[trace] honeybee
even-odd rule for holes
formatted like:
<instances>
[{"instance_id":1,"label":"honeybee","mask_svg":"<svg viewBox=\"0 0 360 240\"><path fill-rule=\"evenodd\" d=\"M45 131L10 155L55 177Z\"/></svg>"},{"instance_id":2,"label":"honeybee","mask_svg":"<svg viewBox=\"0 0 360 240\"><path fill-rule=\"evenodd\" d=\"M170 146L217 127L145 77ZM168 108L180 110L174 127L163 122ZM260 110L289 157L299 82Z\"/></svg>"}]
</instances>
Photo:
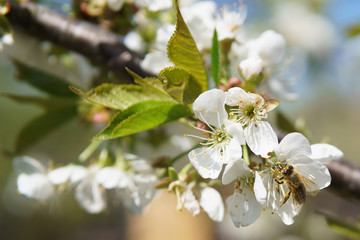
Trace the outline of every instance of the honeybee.
<instances>
[{"instance_id":1,"label":"honeybee","mask_svg":"<svg viewBox=\"0 0 360 240\"><path fill-rule=\"evenodd\" d=\"M279 184L285 183L288 188L289 188L289 192L285 196L284 200L280 207L285 204L292 195L293 197L294 204L300 206L304 203L308 195L312 196L316 196L320 189L317 184L308 179L304 177L291 165L288 165L281 169L280 174L281 172L281 177L275 178L275 181Z\"/></svg>"}]
</instances>

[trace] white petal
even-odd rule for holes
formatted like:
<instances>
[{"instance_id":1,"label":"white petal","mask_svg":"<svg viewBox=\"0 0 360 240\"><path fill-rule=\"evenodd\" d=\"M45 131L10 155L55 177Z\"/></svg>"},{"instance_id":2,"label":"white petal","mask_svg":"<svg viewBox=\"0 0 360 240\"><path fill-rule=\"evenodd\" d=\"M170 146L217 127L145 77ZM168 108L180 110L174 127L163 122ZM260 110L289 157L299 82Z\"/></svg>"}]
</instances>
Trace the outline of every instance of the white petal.
<instances>
[{"instance_id":1,"label":"white petal","mask_svg":"<svg viewBox=\"0 0 360 240\"><path fill-rule=\"evenodd\" d=\"M281 141L278 146L275 150L276 155L281 159L284 160L288 159L295 158L300 155L302 155L310 157L311 155L311 147L309 142L302 134L295 132L296 133L291 133L285 136Z\"/></svg>"},{"instance_id":2,"label":"white petal","mask_svg":"<svg viewBox=\"0 0 360 240\"><path fill-rule=\"evenodd\" d=\"M228 120L224 120L224 124L227 131L233 138L237 138L238 142L241 144L239 145L245 145L245 137L243 129L241 125L241 124Z\"/></svg>"},{"instance_id":3,"label":"white petal","mask_svg":"<svg viewBox=\"0 0 360 240\"><path fill-rule=\"evenodd\" d=\"M54 190L53 186L50 182L46 175L39 173L29 174L20 174L17 179L17 188L19 192L29 198L35 199L44 202L49 199L50 196L54 194Z\"/></svg>"},{"instance_id":4,"label":"white petal","mask_svg":"<svg viewBox=\"0 0 360 240\"><path fill-rule=\"evenodd\" d=\"M95 176L95 180L107 189L111 189L119 187L122 188L126 187L128 184L128 177L125 173L125 172L118 168L114 167L105 167L97 172Z\"/></svg>"},{"instance_id":5,"label":"white petal","mask_svg":"<svg viewBox=\"0 0 360 240\"><path fill-rule=\"evenodd\" d=\"M278 139L276 134L269 123L264 121L261 121L255 124L252 124L245 128L244 132L245 134L246 141L250 149L257 155L259 155L265 158L268 157L268 153L273 151L278 144Z\"/></svg>"},{"instance_id":6,"label":"white petal","mask_svg":"<svg viewBox=\"0 0 360 240\"><path fill-rule=\"evenodd\" d=\"M240 143L237 138L232 138L229 143L225 148L223 153L223 157L222 158L221 163L226 164L230 163L231 162L242 158L242 148Z\"/></svg>"},{"instance_id":7,"label":"white petal","mask_svg":"<svg viewBox=\"0 0 360 240\"><path fill-rule=\"evenodd\" d=\"M298 214L298 212L294 206L292 196L291 197L286 204L283 205L276 210L275 211L280 217L284 224L289 225L293 224L294 222L293 218Z\"/></svg>"},{"instance_id":8,"label":"white petal","mask_svg":"<svg viewBox=\"0 0 360 240\"><path fill-rule=\"evenodd\" d=\"M43 165L37 160L33 158L26 156L20 156L22 157L18 157L14 158L13 163L14 168L17 173L24 173L28 174L37 173L45 173L45 169Z\"/></svg>"},{"instance_id":9,"label":"white petal","mask_svg":"<svg viewBox=\"0 0 360 240\"><path fill-rule=\"evenodd\" d=\"M76 165L67 165L69 166L62 167L55 169L50 172L49 172L48 176L51 183L57 185L62 184L68 182L74 183L78 182L87 176L87 170L85 167Z\"/></svg>"},{"instance_id":10,"label":"white petal","mask_svg":"<svg viewBox=\"0 0 360 240\"><path fill-rule=\"evenodd\" d=\"M117 11L121 9L125 1L126 0L107 0L108 7L112 10L115 11Z\"/></svg>"},{"instance_id":11,"label":"white petal","mask_svg":"<svg viewBox=\"0 0 360 240\"><path fill-rule=\"evenodd\" d=\"M317 184L320 189L322 189L330 185L331 181L331 176L326 166L317 161L311 159L305 156L302 156L302 157L292 161L292 163L296 168L297 171L304 177L313 182Z\"/></svg>"},{"instance_id":12,"label":"white petal","mask_svg":"<svg viewBox=\"0 0 360 240\"><path fill-rule=\"evenodd\" d=\"M259 75L262 70L263 66L263 62L262 59L257 56L252 56L240 62L239 67L240 70L242 75L246 78L244 79L249 79L255 76Z\"/></svg>"},{"instance_id":13,"label":"white petal","mask_svg":"<svg viewBox=\"0 0 360 240\"><path fill-rule=\"evenodd\" d=\"M226 95L226 99L225 101L227 105L232 106L237 106L243 99L247 99L249 94L244 90L241 88L237 87L233 87L228 90L229 91L225 93Z\"/></svg>"},{"instance_id":14,"label":"white petal","mask_svg":"<svg viewBox=\"0 0 360 240\"><path fill-rule=\"evenodd\" d=\"M245 176L249 174L250 172L250 170L243 159L238 159L234 161L233 161L226 165L222 178L222 183L226 185L237 179L237 178L241 176Z\"/></svg>"},{"instance_id":15,"label":"white petal","mask_svg":"<svg viewBox=\"0 0 360 240\"><path fill-rule=\"evenodd\" d=\"M339 160L340 159L344 156L343 152L334 146L329 144L312 144L311 147L312 154L310 158L314 160L315 160L319 161L323 163L327 163L331 161Z\"/></svg>"},{"instance_id":16,"label":"white petal","mask_svg":"<svg viewBox=\"0 0 360 240\"><path fill-rule=\"evenodd\" d=\"M207 178L216 179L219 175L222 169L222 165L218 162L221 157L220 154L219 149L212 149L202 148L198 148L191 151L188 156L189 156L190 161L193 165L194 167L203 178Z\"/></svg>"},{"instance_id":17,"label":"white petal","mask_svg":"<svg viewBox=\"0 0 360 240\"><path fill-rule=\"evenodd\" d=\"M189 211L195 216L199 214L200 212L200 206L198 201L195 197L195 196L192 191L191 188L189 188L183 193L182 198L183 203L184 201L184 207Z\"/></svg>"},{"instance_id":18,"label":"white petal","mask_svg":"<svg viewBox=\"0 0 360 240\"><path fill-rule=\"evenodd\" d=\"M259 174L259 172L255 172L255 176L254 191L255 196L258 202L263 206L267 205L266 204L267 198L267 191L265 187L262 179Z\"/></svg>"},{"instance_id":19,"label":"white petal","mask_svg":"<svg viewBox=\"0 0 360 240\"><path fill-rule=\"evenodd\" d=\"M101 191L99 183L95 181L91 178L85 178L77 187L76 189L75 196L80 205L88 212L91 213L98 213L102 211L106 208L105 193Z\"/></svg>"},{"instance_id":20,"label":"white petal","mask_svg":"<svg viewBox=\"0 0 360 240\"><path fill-rule=\"evenodd\" d=\"M133 177L133 179L135 184L136 184L138 195L139 200L138 201L138 206L142 208L149 204L153 198L155 194L155 187L157 180L156 176L151 174L138 174Z\"/></svg>"},{"instance_id":21,"label":"white petal","mask_svg":"<svg viewBox=\"0 0 360 240\"><path fill-rule=\"evenodd\" d=\"M198 98L194 101L193 108L195 115L202 121L216 127L216 128L220 128L223 124L224 119L228 119L228 115L225 109L225 94L222 90L218 89L213 89L204 92L198 96Z\"/></svg>"},{"instance_id":22,"label":"white petal","mask_svg":"<svg viewBox=\"0 0 360 240\"><path fill-rule=\"evenodd\" d=\"M200 204L201 206L211 219L215 221L220 222L223 220L224 214L224 207L223 202L221 196L218 191L212 188L208 187L203 189L201 193Z\"/></svg>"},{"instance_id":23,"label":"white petal","mask_svg":"<svg viewBox=\"0 0 360 240\"><path fill-rule=\"evenodd\" d=\"M241 226L244 227L249 225L256 221L259 217L261 213L261 205L257 202L253 192L252 192L247 188L243 188L241 193L236 190L234 191L234 195L227 198L226 203L234 224L237 228Z\"/></svg>"}]
</instances>

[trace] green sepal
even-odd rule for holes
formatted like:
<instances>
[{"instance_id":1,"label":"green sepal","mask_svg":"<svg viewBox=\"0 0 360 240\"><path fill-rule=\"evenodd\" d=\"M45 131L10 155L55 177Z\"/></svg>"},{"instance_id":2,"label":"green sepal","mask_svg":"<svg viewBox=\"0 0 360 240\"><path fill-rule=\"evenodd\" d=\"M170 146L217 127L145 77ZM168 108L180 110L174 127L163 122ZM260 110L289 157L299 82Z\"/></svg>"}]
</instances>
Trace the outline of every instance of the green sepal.
<instances>
[{"instance_id":1,"label":"green sepal","mask_svg":"<svg viewBox=\"0 0 360 240\"><path fill-rule=\"evenodd\" d=\"M173 167L169 167L168 170L168 174L171 181L172 182L179 180L179 177L176 171Z\"/></svg>"}]
</instances>

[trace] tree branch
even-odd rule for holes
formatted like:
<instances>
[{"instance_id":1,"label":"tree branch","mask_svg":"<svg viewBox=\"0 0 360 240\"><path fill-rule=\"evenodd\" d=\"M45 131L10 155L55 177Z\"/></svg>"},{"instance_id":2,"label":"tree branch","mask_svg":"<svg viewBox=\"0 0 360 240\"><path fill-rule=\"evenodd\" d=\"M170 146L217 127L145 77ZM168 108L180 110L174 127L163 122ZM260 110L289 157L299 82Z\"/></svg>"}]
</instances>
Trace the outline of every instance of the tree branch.
<instances>
[{"instance_id":1,"label":"tree branch","mask_svg":"<svg viewBox=\"0 0 360 240\"><path fill-rule=\"evenodd\" d=\"M114 72L120 78L125 80L130 78L125 69L127 67L141 76L147 76L151 75L140 67L141 56L130 50L122 44L122 40L120 36L109 31L101 26L84 21L70 18L42 5L30 2L24 2L18 3L14 2L10 2L10 10L7 16L13 28L21 30L27 34L42 40L48 40L65 48L79 53L87 57L96 63L101 65Z\"/></svg>"},{"instance_id":2,"label":"tree branch","mask_svg":"<svg viewBox=\"0 0 360 240\"><path fill-rule=\"evenodd\" d=\"M129 77L124 68L127 67L141 76L150 76L153 75L141 69L140 65L141 57L128 49L121 43L121 38L117 35L97 25L84 21L69 18L54 11L46 7L35 3L27 2L18 3L10 2L11 9L7 16L14 28L20 29L29 35L37 37L43 40L48 40L68 49L82 54L99 64L103 65L123 79ZM337 192L360 200L360 167L356 166L345 160L340 160L327 165L333 180L329 187ZM279 132L278 135L280 139L285 136L284 133Z\"/></svg>"}]
</instances>

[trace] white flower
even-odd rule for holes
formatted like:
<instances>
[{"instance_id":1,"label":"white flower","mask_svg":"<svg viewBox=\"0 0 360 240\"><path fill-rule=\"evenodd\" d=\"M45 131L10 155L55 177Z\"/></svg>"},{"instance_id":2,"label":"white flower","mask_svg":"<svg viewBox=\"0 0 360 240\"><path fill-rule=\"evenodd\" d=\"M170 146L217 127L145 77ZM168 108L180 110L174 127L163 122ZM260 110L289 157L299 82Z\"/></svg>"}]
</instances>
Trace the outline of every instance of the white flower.
<instances>
[{"instance_id":1,"label":"white flower","mask_svg":"<svg viewBox=\"0 0 360 240\"><path fill-rule=\"evenodd\" d=\"M187 184L181 179L173 182L169 185L169 190L174 190L180 192L180 198L178 204L177 209L181 211L182 207L184 207L195 216L200 213L200 206L205 211L212 220L219 222L223 221L224 213L224 207L223 203L222 198L219 192L213 188L209 187L200 188L195 182L192 182Z\"/></svg>"},{"instance_id":2,"label":"white flower","mask_svg":"<svg viewBox=\"0 0 360 240\"><path fill-rule=\"evenodd\" d=\"M133 212L137 213L141 212L144 207L152 200L155 194L155 185L157 182L157 178L153 172L152 167L148 164L146 160L141 159L134 155L128 154L124 154L125 158L129 164L129 169L123 171L120 167L114 166L106 167L100 170L96 175L96 179L101 185L107 189L116 189L120 192L120 197L124 205Z\"/></svg>"},{"instance_id":3,"label":"white flower","mask_svg":"<svg viewBox=\"0 0 360 240\"><path fill-rule=\"evenodd\" d=\"M245 6L241 6L236 9L237 11L229 10L229 6L225 5L224 6L221 10L219 15L216 20L216 28L218 35L218 40L221 41L227 39L235 39L238 34L239 34L241 29L240 28L243 23L245 19L247 14Z\"/></svg>"},{"instance_id":4,"label":"white flower","mask_svg":"<svg viewBox=\"0 0 360 240\"><path fill-rule=\"evenodd\" d=\"M145 44L140 34L134 31L131 31L125 36L123 41L126 46L127 47L131 50L132 50L138 53L143 53L145 50Z\"/></svg>"},{"instance_id":5,"label":"white flower","mask_svg":"<svg viewBox=\"0 0 360 240\"><path fill-rule=\"evenodd\" d=\"M226 94L226 104L235 108L231 109L231 114L236 116L239 123L245 127L244 132L246 142L250 148L254 153L263 157L267 157L268 152L274 149L274 147L277 142L277 136L268 122L262 121L263 118L267 118L267 113L277 107L279 101L275 100L269 100L265 101L260 95L246 92L242 89L238 87L230 88Z\"/></svg>"},{"instance_id":6,"label":"white flower","mask_svg":"<svg viewBox=\"0 0 360 240\"><path fill-rule=\"evenodd\" d=\"M141 63L141 67L145 70L146 70L155 74L159 73L162 69L166 68L167 67L175 65L169 61L167 54L167 44L171 37L171 36L175 30L175 25L169 24L165 24L165 25L158 29L156 35L156 39L152 51L145 55L144 59Z\"/></svg>"},{"instance_id":7,"label":"white flower","mask_svg":"<svg viewBox=\"0 0 360 240\"><path fill-rule=\"evenodd\" d=\"M121 9L125 2L128 2L125 0L107 0L107 4L110 9L114 11L119 11Z\"/></svg>"},{"instance_id":8,"label":"white flower","mask_svg":"<svg viewBox=\"0 0 360 240\"><path fill-rule=\"evenodd\" d=\"M292 1L286 2L276 5L273 22L276 29L283 34L289 43L296 46L299 46L309 52L319 55L323 55L329 52L334 45L335 41L335 30L331 23L323 16L311 10L307 5L300 2Z\"/></svg>"},{"instance_id":9,"label":"white flower","mask_svg":"<svg viewBox=\"0 0 360 240\"><path fill-rule=\"evenodd\" d=\"M172 6L172 0L135 0L135 3L143 7L147 7L150 11L159 11L171 8Z\"/></svg>"},{"instance_id":10,"label":"white flower","mask_svg":"<svg viewBox=\"0 0 360 240\"><path fill-rule=\"evenodd\" d=\"M335 161L340 159L344 156L343 152L334 146L329 144L319 143L320 144L315 144L311 145L311 153L312 151L311 159L319 161L322 163L327 163L331 161Z\"/></svg>"},{"instance_id":11,"label":"white flower","mask_svg":"<svg viewBox=\"0 0 360 240\"><path fill-rule=\"evenodd\" d=\"M90 213L99 213L106 209L106 200L104 192L99 183L95 178L95 175L100 169L98 165L93 165L88 168L82 166L76 165L69 165L59 168L55 169L49 173L49 178L53 184L60 185L60 184L71 183L75 188L75 197L79 204L83 208Z\"/></svg>"},{"instance_id":12,"label":"white flower","mask_svg":"<svg viewBox=\"0 0 360 240\"><path fill-rule=\"evenodd\" d=\"M259 38L251 40L246 43L246 47L248 52L248 57L257 56L262 59L265 66L272 66L277 65L284 60L286 43L284 37L272 30L267 30L261 34Z\"/></svg>"},{"instance_id":13,"label":"white flower","mask_svg":"<svg viewBox=\"0 0 360 240\"><path fill-rule=\"evenodd\" d=\"M226 203L234 224L237 227L244 227L249 225L256 221L256 219L260 216L261 212L261 207L256 198L254 192L254 172L249 169L245 162L241 159L228 164L225 168L222 180L223 184L227 184L235 180L236 180L234 194L226 199Z\"/></svg>"},{"instance_id":14,"label":"white flower","mask_svg":"<svg viewBox=\"0 0 360 240\"><path fill-rule=\"evenodd\" d=\"M269 208L280 216L283 222L288 225L294 222L293 217L297 215L301 207L305 200L307 195L316 195L319 190L329 186L331 179L330 173L326 167L318 161L311 159L311 146L307 139L300 133L290 133L275 147L272 156L268 158L265 164L265 168L261 173L256 173L256 177L254 189L257 199L265 208Z\"/></svg>"},{"instance_id":15,"label":"white flower","mask_svg":"<svg viewBox=\"0 0 360 240\"><path fill-rule=\"evenodd\" d=\"M199 1L185 7L181 7L181 12L184 19L194 39L199 50L200 51L211 48L211 42L215 26L215 21L214 14L216 13L217 7L216 3L212 1Z\"/></svg>"},{"instance_id":16,"label":"white flower","mask_svg":"<svg viewBox=\"0 0 360 240\"><path fill-rule=\"evenodd\" d=\"M238 68L240 73L245 79L246 80L250 79L255 76L258 76L261 72L263 68L263 63L262 59L257 56L253 56L241 61Z\"/></svg>"},{"instance_id":17,"label":"white flower","mask_svg":"<svg viewBox=\"0 0 360 240\"><path fill-rule=\"evenodd\" d=\"M228 120L228 115L225 109L225 93L221 90L217 89L213 89L202 93L194 102L193 109L196 116L208 126L210 130L198 129L208 136L207 138L197 137L207 142L201 144L205 147L203 147L192 150L188 155L191 162L195 168L203 178L210 178L214 179L218 177L222 169L223 164L226 164L234 160L242 157L242 152L241 145L245 145L242 127L238 124Z\"/></svg>"},{"instance_id":18,"label":"white flower","mask_svg":"<svg viewBox=\"0 0 360 240\"><path fill-rule=\"evenodd\" d=\"M17 179L17 188L19 193L29 198L34 199L43 203L47 202L54 194L55 192L54 188L49 179L47 175L47 170L39 161L27 156L20 157L16 157L13 162L14 170L18 174Z\"/></svg>"}]
</instances>

